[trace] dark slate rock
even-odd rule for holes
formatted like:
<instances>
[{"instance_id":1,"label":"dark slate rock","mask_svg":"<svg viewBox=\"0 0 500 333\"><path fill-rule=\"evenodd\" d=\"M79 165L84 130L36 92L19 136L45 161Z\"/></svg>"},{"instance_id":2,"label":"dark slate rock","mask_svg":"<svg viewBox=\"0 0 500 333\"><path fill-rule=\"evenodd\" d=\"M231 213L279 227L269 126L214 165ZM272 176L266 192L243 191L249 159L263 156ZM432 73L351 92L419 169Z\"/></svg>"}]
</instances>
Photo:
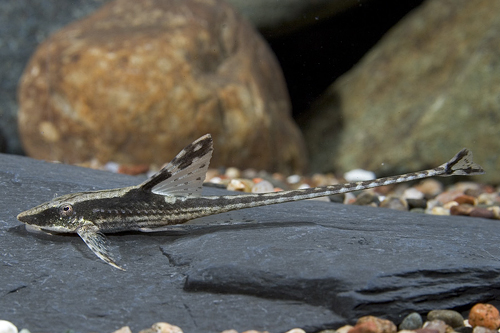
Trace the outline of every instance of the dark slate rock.
<instances>
[{"instance_id":1,"label":"dark slate rock","mask_svg":"<svg viewBox=\"0 0 500 333\"><path fill-rule=\"evenodd\" d=\"M223 221L231 218L250 222L215 226L197 225L154 234L125 233L108 236L127 272L119 271L97 259L76 235L49 235L28 233L15 217L20 211L64 193L125 186L139 183L143 179L64 165L47 163L16 156L0 155L0 181L3 193L0 210L0 318L34 331L110 332L128 324L135 332L161 320L181 327L186 332L217 332L231 328L241 331L252 329L282 332L294 327L303 327L309 332L325 328L336 328L363 315L382 315L396 322L410 311L424 313L437 308L466 308L477 302L498 303L500 282L500 256L498 227L495 221L463 217L449 217L422 215L372 208L311 201L257 208L219 217ZM228 193L222 190L207 187L206 194Z\"/></svg>"}]
</instances>

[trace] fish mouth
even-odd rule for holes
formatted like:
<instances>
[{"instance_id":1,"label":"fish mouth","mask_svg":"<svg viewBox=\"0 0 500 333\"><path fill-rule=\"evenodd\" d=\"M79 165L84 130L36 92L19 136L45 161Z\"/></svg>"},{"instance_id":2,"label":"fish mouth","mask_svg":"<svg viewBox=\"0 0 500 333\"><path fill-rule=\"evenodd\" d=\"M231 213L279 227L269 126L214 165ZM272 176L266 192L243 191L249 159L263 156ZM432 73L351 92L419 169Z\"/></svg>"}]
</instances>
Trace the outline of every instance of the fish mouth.
<instances>
[{"instance_id":1,"label":"fish mouth","mask_svg":"<svg viewBox=\"0 0 500 333\"><path fill-rule=\"evenodd\" d=\"M41 227L33 225L27 224L25 224L25 228L28 232L33 233L44 233L42 234L48 233L41 228Z\"/></svg>"}]
</instances>

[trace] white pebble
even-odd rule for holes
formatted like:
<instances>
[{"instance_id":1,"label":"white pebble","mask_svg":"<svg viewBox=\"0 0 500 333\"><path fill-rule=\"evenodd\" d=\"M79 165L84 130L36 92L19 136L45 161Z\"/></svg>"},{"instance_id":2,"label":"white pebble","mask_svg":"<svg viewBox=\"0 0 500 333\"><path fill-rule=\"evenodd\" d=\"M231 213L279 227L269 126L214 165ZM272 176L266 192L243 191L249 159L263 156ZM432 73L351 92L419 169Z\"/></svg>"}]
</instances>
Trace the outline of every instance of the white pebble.
<instances>
[{"instance_id":1,"label":"white pebble","mask_svg":"<svg viewBox=\"0 0 500 333\"><path fill-rule=\"evenodd\" d=\"M350 171L349 171L344 174L344 177L348 182L357 181L373 180L376 179L376 175L373 172L361 169L355 169Z\"/></svg>"},{"instance_id":2,"label":"white pebble","mask_svg":"<svg viewBox=\"0 0 500 333\"><path fill-rule=\"evenodd\" d=\"M131 330L128 326L125 326L121 328L120 329L113 332L114 333L132 333Z\"/></svg>"},{"instance_id":3,"label":"white pebble","mask_svg":"<svg viewBox=\"0 0 500 333\"><path fill-rule=\"evenodd\" d=\"M120 169L120 164L113 162L108 162L104 165L104 169L108 171L110 171L114 173L118 173L119 167Z\"/></svg>"},{"instance_id":4,"label":"white pebble","mask_svg":"<svg viewBox=\"0 0 500 333\"><path fill-rule=\"evenodd\" d=\"M272 192L274 191L274 187L270 182L266 180L263 180L253 186L252 189L252 193L263 193Z\"/></svg>"},{"instance_id":5,"label":"white pebble","mask_svg":"<svg viewBox=\"0 0 500 333\"><path fill-rule=\"evenodd\" d=\"M302 184L297 188L300 189L306 189L310 188L310 185L309 185L305 183L303 184Z\"/></svg>"},{"instance_id":6,"label":"white pebble","mask_svg":"<svg viewBox=\"0 0 500 333\"><path fill-rule=\"evenodd\" d=\"M211 178L209 182L211 183L218 184L222 183L222 178L221 178L217 176L212 178Z\"/></svg>"},{"instance_id":7,"label":"white pebble","mask_svg":"<svg viewBox=\"0 0 500 333\"><path fill-rule=\"evenodd\" d=\"M241 174L240 170L234 167L230 167L226 169L225 175L229 178L240 178Z\"/></svg>"},{"instance_id":8,"label":"white pebble","mask_svg":"<svg viewBox=\"0 0 500 333\"><path fill-rule=\"evenodd\" d=\"M406 199L423 199L424 197L424 193L414 188L409 188L405 190L404 189L403 198Z\"/></svg>"},{"instance_id":9,"label":"white pebble","mask_svg":"<svg viewBox=\"0 0 500 333\"><path fill-rule=\"evenodd\" d=\"M433 207L435 208L431 209L431 214L434 215L450 215L450 211L449 210L442 207Z\"/></svg>"},{"instance_id":10,"label":"white pebble","mask_svg":"<svg viewBox=\"0 0 500 333\"><path fill-rule=\"evenodd\" d=\"M16 326L10 322L5 320L0 320L0 333L18 333L18 330Z\"/></svg>"},{"instance_id":11,"label":"white pebble","mask_svg":"<svg viewBox=\"0 0 500 333\"><path fill-rule=\"evenodd\" d=\"M451 201L443 205L443 208L449 210L451 209L451 207L460 205L457 203L459 202L453 201Z\"/></svg>"},{"instance_id":12,"label":"white pebble","mask_svg":"<svg viewBox=\"0 0 500 333\"><path fill-rule=\"evenodd\" d=\"M286 332L287 333L306 333L305 331L299 328L295 328L291 330Z\"/></svg>"},{"instance_id":13,"label":"white pebble","mask_svg":"<svg viewBox=\"0 0 500 333\"><path fill-rule=\"evenodd\" d=\"M244 191L246 186L245 187L245 183L241 180L237 179L232 179L228 185L227 188L227 190L234 191Z\"/></svg>"},{"instance_id":14,"label":"white pebble","mask_svg":"<svg viewBox=\"0 0 500 333\"><path fill-rule=\"evenodd\" d=\"M287 177L287 182L290 184L296 184L296 183L300 182L301 178L301 176L297 175L292 175Z\"/></svg>"},{"instance_id":15,"label":"white pebble","mask_svg":"<svg viewBox=\"0 0 500 333\"><path fill-rule=\"evenodd\" d=\"M435 207L441 206L441 204L438 200L434 199L430 199L432 200L428 200L426 206L426 210L429 210L429 215L430 213L430 211Z\"/></svg>"},{"instance_id":16,"label":"white pebble","mask_svg":"<svg viewBox=\"0 0 500 333\"><path fill-rule=\"evenodd\" d=\"M152 328L155 332L160 333L183 333L182 329L177 326L169 324L170 323L160 322L152 325Z\"/></svg>"}]
</instances>

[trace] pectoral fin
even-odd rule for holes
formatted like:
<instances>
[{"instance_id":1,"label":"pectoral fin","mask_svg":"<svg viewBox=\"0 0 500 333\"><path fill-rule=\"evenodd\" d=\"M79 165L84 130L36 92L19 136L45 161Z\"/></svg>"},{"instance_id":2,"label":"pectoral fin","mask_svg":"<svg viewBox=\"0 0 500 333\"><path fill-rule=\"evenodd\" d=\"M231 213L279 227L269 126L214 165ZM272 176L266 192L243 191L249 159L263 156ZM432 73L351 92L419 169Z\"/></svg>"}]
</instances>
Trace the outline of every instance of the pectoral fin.
<instances>
[{"instance_id":1,"label":"pectoral fin","mask_svg":"<svg viewBox=\"0 0 500 333\"><path fill-rule=\"evenodd\" d=\"M115 263L107 245L107 239L92 222L88 221L81 226L77 229L77 233L91 250L102 260L114 267L121 270L125 271L126 270Z\"/></svg>"}]
</instances>

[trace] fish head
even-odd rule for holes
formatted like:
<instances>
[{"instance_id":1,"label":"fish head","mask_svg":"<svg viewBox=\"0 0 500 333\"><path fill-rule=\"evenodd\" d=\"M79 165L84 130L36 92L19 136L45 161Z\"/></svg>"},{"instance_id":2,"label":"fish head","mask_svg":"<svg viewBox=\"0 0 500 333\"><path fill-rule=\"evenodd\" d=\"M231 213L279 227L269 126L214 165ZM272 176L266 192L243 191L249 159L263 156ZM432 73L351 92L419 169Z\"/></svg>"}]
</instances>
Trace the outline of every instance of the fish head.
<instances>
[{"instance_id":1,"label":"fish head","mask_svg":"<svg viewBox=\"0 0 500 333\"><path fill-rule=\"evenodd\" d=\"M66 195L54 199L48 202L44 203L20 213L17 217L18 221L25 223L28 230L30 229L62 233L66 233L75 232L80 225L75 211L73 207L74 203L70 196Z\"/></svg>"}]
</instances>

